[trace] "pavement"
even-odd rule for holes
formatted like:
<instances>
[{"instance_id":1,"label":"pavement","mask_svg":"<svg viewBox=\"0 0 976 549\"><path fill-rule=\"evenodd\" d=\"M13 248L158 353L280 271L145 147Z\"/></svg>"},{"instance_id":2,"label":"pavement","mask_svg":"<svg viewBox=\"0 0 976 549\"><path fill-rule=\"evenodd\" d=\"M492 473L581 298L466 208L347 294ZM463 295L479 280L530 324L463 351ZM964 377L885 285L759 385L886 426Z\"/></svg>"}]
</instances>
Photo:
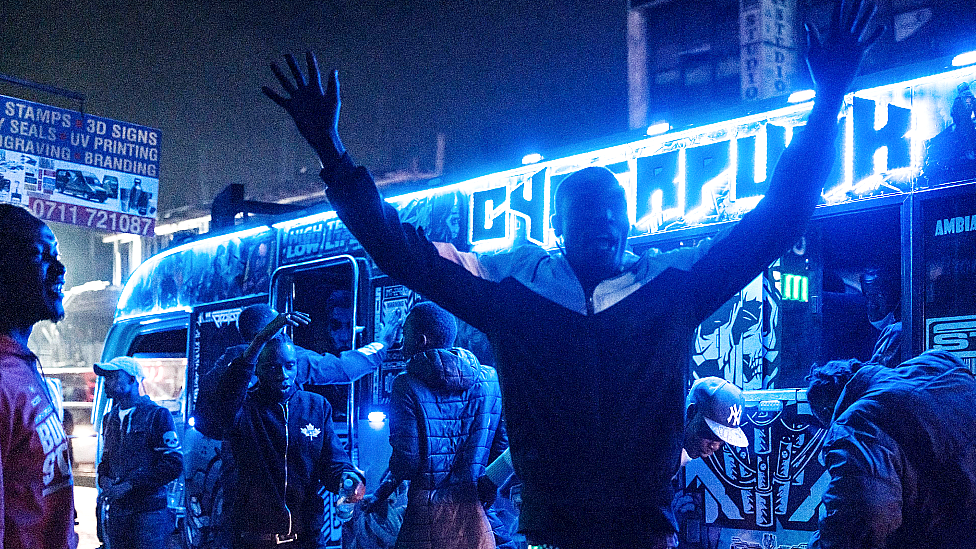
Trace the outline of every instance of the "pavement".
<instances>
[{"instance_id":1,"label":"pavement","mask_svg":"<svg viewBox=\"0 0 976 549\"><path fill-rule=\"evenodd\" d=\"M76 532L79 536L79 542L78 549L97 549L100 545L96 531L95 507L97 495L97 489L92 487L76 486L75 485L74 490L75 507L77 514L77 519Z\"/></svg>"}]
</instances>

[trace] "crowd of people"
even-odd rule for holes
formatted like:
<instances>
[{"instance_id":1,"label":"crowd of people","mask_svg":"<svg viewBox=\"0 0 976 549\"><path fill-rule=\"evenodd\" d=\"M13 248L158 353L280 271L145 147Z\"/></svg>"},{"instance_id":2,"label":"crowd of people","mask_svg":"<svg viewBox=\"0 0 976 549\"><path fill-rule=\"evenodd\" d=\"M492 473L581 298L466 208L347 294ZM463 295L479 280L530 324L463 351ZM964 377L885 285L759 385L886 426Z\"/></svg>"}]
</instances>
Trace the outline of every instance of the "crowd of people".
<instances>
[{"instance_id":1,"label":"crowd of people","mask_svg":"<svg viewBox=\"0 0 976 549\"><path fill-rule=\"evenodd\" d=\"M237 323L245 344L229 349L200 383L195 428L229 446L235 465L224 505L231 518L225 542L232 548L322 548L327 490L364 513L386 513L392 496L408 481L406 508L394 544L398 548L481 548L524 545L531 548L677 548L679 527L673 512L671 482L685 462L751 443L741 427L745 400L740 389L722 378L700 378L688 386L689 340L696 327L801 237L833 164L838 112L865 52L881 33L871 25L876 6L868 0L839 3L825 37L808 25L808 64L818 92L805 128L780 158L764 199L733 228L695 247L633 255L628 249L627 197L611 171L589 167L568 176L556 190L552 225L561 245L554 252L530 245L487 257L459 251L452 244L432 242L385 203L366 169L355 165L338 137L339 83L334 71L323 88L315 56L307 54L307 72L286 56L291 78L272 66L285 95L265 87L265 94L285 109L322 160L327 196L342 220L384 273L429 299L413 307L402 324L405 371L394 380L390 397L390 470L374 493L366 495L365 478L335 433L330 402L302 385L348 382L376 369L396 333L393 327L368 346L329 357L298 347L287 333L312 321L302 312L279 313L264 304L246 308ZM830 475L819 529L810 542L814 548L976 547L976 378L953 354L935 350L898 365L895 344L888 343L869 362L833 361L812 367L807 399L826 430L825 459ZM0 466L1 548L74 548L77 543L69 450L56 403L26 342L34 323L63 318L64 269L52 231L23 208L0 204ZM182 448L170 413L139 393L142 370L133 358L120 357L93 366L113 404L102 422L103 450L98 472L104 539L110 549L162 547L175 524L164 489L182 470ZM499 531L491 505L501 485L519 486L518 540ZM491 342L497 369L480 363L470 351L454 346L458 318L485 333ZM871 320L886 330L897 323L890 306L871 310ZM875 275L866 272L861 289L880 303Z\"/></svg>"}]
</instances>

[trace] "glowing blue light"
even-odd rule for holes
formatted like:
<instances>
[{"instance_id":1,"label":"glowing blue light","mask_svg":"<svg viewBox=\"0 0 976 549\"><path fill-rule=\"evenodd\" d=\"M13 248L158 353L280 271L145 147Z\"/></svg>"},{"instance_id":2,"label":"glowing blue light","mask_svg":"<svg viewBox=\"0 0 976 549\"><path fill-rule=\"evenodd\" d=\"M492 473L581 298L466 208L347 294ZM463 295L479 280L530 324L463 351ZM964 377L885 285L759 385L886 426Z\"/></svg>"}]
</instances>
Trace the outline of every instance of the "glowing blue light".
<instances>
[{"instance_id":1,"label":"glowing blue light","mask_svg":"<svg viewBox=\"0 0 976 549\"><path fill-rule=\"evenodd\" d=\"M951 64L955 67L960 67L976 63L976 51L969 51L958 55L953 58Z\"/></svg>"},{"instance_id":2,"label":"glowing blue light","mask_svg":"<svg viewBox=\"0 0 976 549\"><path fill-rule=\"evenodd\" d=\"M335 210L329 210L329 211L317 213L302 217L279 222L272 225L273 229L284 229L286 230L296 226L309 224L320 221L327 221L337 217Z\"/></svg>"},{"instance_id":3,"label":"glowing blue light","mask_svg":"<svg viewBox=\"0 0 976 549\"><path fill-rule=\"evenodd\" d=\"M186 306L179 306L167 309L155 308L151 311L146 311L135 314L123 314L128 308L128 302L136 288L142 286L150 277L162 260L173 255L192 249L202 249L208 246L215 246L234 239L242 239L272 230L269 226L264 225L240 231L203 238L199 240L186 243L159 253L151 257L138 266L135 271L131 274L120 295L116 310L116 321L145 315L149 313L159 313L172 310L191 310Z\"/></svg>"},{"instance_id":4,"label":"glowing blue light","mask_svg":"<svg viewBox=\"0 0 976 549\"><path fill-rule=\"evenodd\" d=\"M648 127L646 134L650 136L658 135L666 133L671 130L671 126L667 121L655 123Z\"/></svg>"},{"instance_id":5,"label":"glowing blue light","mask_svg":"<svg viewBox=\"0 0 976 549\"><path fill-rule=\"evenodd\" d=\"M189 417L187 422L189 426L194 427L195 425L195 417L191 416L192 417Z\"/></svg>"},{"instance_id":6,"label":"glowing blue light","mask_svg":"<svg viewBox=\"0 0 976 549\"><path fill-rule=\"evenodd\" d=\"M787 101L791 104L796 103L800 103L812 100L815 98L816 94L815 90L811 89L807 89L805 90L801 90L794 92L788 97Z\"/></svg>"},{"instance_id":7,"label":"glowing blue light","mask_svg":"<svg viewBox=\"0 0 976 549\"><path fill-rule=\"evenodd\" d=\"M380 431L384 428L386 419L386 414L381 411L373 411L368 413L367 417L370 428L376 431Z\"/></svg>"},{"instance_id":8,"label":"glowing blue light","mask_svg":"<svg viewBox=\"0 0 976 549\"><path fill-rule=\"evenodd\" d=\"M521 161L522 164L525 165L537 163L543 160L544 157L538 153L531 153L524 156Z\"/></svg>"}]
</instances>

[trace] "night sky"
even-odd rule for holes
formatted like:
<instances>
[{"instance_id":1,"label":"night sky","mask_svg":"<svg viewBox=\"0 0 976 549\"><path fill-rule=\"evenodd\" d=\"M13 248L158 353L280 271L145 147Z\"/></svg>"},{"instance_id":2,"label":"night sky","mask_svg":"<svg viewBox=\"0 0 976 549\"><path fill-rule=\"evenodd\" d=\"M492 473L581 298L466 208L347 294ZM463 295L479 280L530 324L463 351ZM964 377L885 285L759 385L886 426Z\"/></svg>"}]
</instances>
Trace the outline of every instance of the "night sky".
<instances>
[{"instance_id":1,"label":"night sky","mask_svg":"<svg viewBox=\"0 0 976 549\"><path fill-rule=\"evenodd\" d=\"M245 182L249 196L266 193L297 179L302 169L318 171L312 155L283 112L260 92L260 85L276 83L267 65L288 52L316 51L323 69L338 68L344 97L340 131L350 154L377 174L410 167L416 157L421 170L433 170L437 132L447 134L446 173L448 182L516 165L527 152L545 153L627 129L626 2L480 1L311 2L119 1L47 2L4 0L0 4L0 72L87 94L86 112L162 129L160 210L207 202L228 183ZM72 108L74 102L0 83L0 93Z\"/></svg>"}]
</instances>

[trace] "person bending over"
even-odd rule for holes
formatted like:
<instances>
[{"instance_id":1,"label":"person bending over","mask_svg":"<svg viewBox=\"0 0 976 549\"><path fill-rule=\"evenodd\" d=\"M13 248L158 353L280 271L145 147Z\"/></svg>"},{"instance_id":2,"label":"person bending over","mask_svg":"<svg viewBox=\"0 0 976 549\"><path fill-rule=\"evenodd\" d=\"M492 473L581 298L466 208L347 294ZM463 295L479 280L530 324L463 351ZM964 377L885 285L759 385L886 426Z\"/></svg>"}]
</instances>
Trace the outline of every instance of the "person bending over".
<instances>
[{"instance_id":1,"label":"person bending over","mask_svg":"<svg viewBox=\"0 0 976 549\"><path fill-rule=\"evenodd\" d=\"M810 549L960 548L976 548L976 400L976 377L959 359L944 350L926 352L895 367L847 360L812 366L807 397L815 416L828 428L823 450L830 481L823 498L824 512L820 515L819 530L811 540Z\"/></svg>"}]
</instances>

